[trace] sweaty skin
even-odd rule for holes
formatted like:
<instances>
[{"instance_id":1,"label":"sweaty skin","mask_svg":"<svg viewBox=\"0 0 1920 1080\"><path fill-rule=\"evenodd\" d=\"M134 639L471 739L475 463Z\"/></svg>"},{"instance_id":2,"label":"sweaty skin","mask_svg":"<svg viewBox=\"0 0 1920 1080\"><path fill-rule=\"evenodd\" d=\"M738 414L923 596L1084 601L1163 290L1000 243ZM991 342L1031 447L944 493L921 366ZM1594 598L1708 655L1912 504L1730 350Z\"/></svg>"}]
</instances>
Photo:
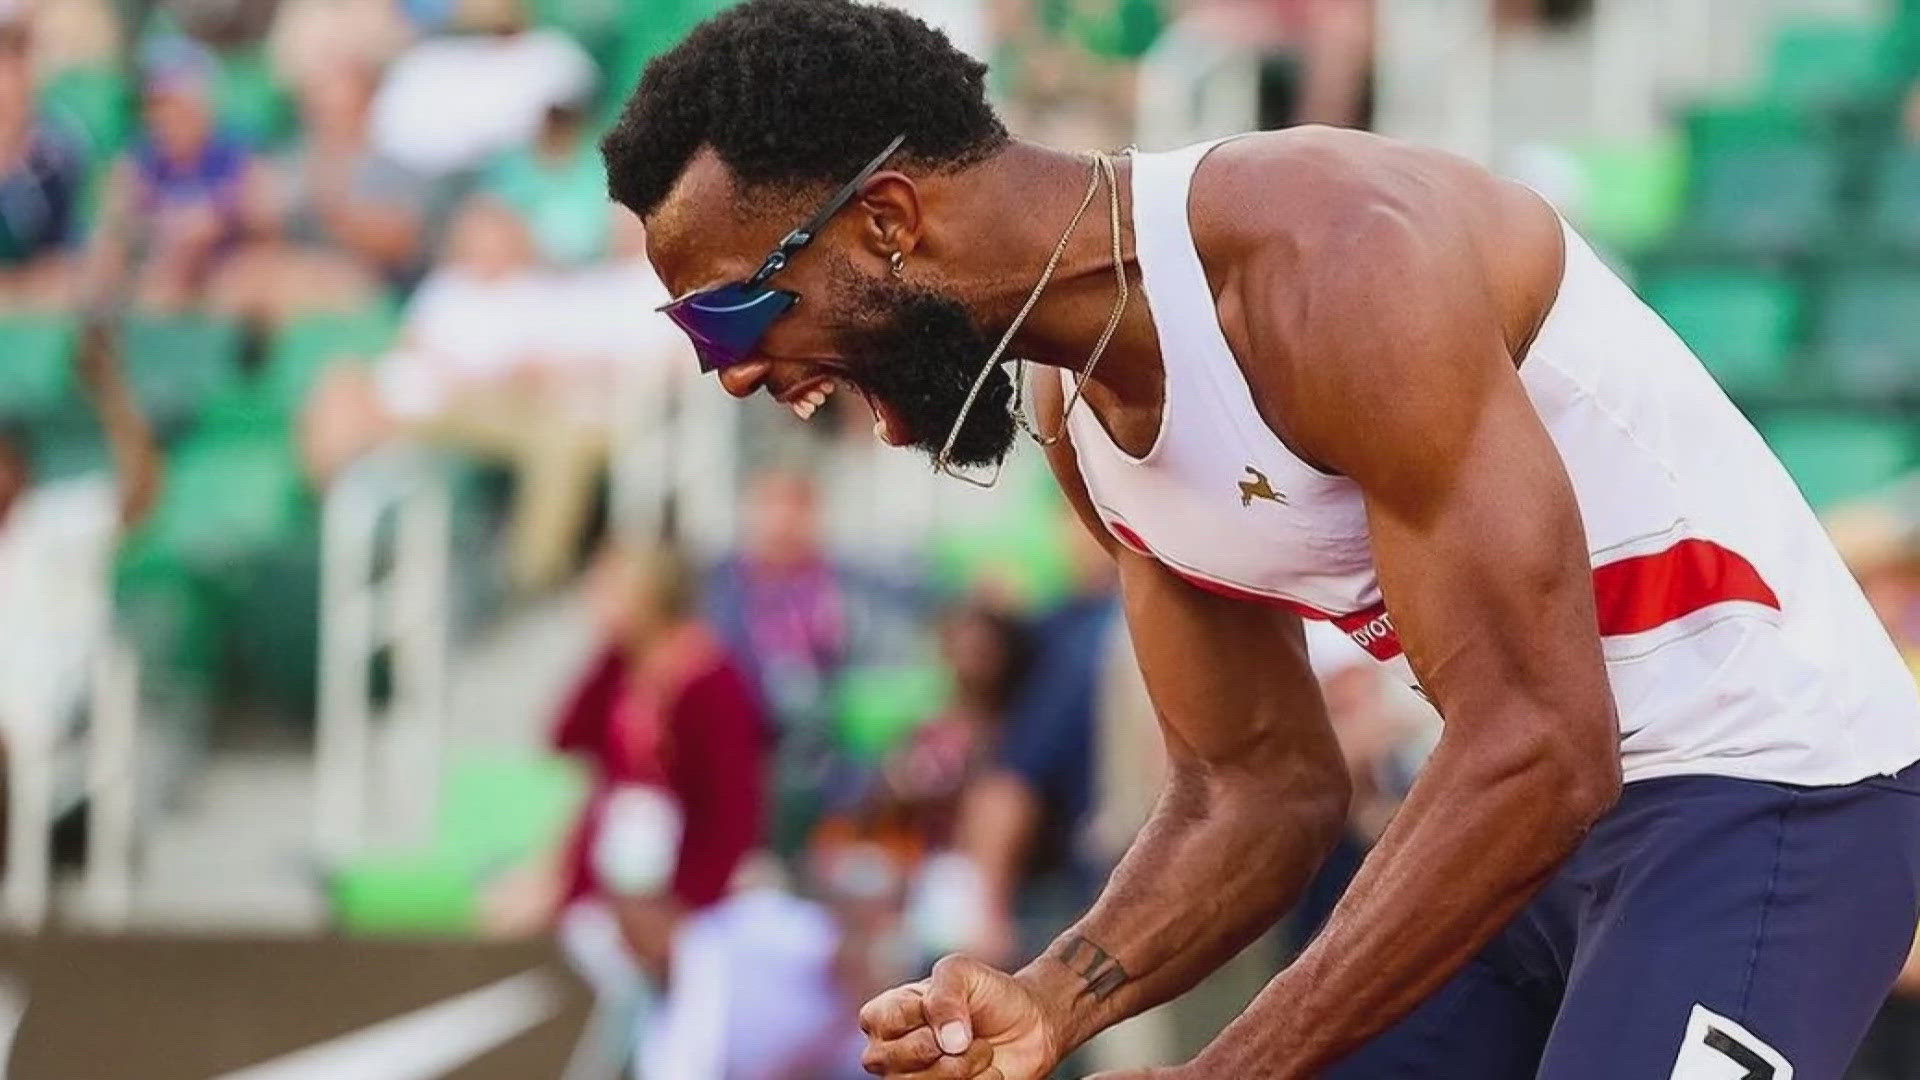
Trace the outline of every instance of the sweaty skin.
<instances>
[{"instance_id":1,"label":"sweaty skin","mask_svg":"<svg viewBox=\"0 0 1920 1080\"><path fill-rule=\"evenodd\" d=\"M1353 479L1364 493L1380 585L1411 665L1447 725L1436 752L1323 932L1196 1061L1149 1074L1229 1080L1311 1078L1415 1007L1490 939L1568 855L1619 794L1618 727L1597 633L1586 542L1567 472L1517 377L1527 347L1557 294L1563 255L1558 219L1539 199L1458 159L1361 134L1313 129L1234 140L1209 155L1195 176L1189 217L1227 339L1269 426L1304 459ZM869 1070L881 1075L1036 1080L1097 1031L1183 992L1260 932L1293 902L1335 837L1347 805L1346 781L1294 616L1208 594L1109 540L1120 567L1128 621L1171 756L1171 776L1154 814L1093 907L1047 954L1011 977L959 957L942 962L930 980L880 996L864 1010ZM1159 428L1159 358L1151 327L1135 316L1113 346L1114 378L1089 387L1087 402L1122 450L1144 454ZM1069 441L1049 453L1064 491L1097 530ZM1044 372L1036 394L1044 430L1059 426L1058 380ZM1084 303L1085 341L1095 334L1100 305ZM1068 346L1048 360L1071 365L1078 355Z\"/></svg>"}]
</instances>

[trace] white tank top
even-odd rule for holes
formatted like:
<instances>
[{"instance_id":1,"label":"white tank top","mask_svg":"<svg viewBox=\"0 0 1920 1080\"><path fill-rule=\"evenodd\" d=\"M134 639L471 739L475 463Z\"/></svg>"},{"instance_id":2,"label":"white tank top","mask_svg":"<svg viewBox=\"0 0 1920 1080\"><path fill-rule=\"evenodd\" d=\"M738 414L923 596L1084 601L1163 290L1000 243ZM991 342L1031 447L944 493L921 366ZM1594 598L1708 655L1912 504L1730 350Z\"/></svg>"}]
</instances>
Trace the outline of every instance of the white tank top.
<instances>
[{"instance_id":1,"label":"white tank top","mask_svg":"<svg viewBox=\"0 0 1920 1080\"><path fill-rule=\"evenodd\" d=\"M1920 695L1908 670L1787 473L1679 338L1569 228L1559 294L1520 369L1522 382L1571 475L1588 540L1602 641L1621 724L1623 768L1628 781L1682 774L1709 774L1809 785L1841 784L1896 771L1920 758ZM1162 430L1144 458L1116 449L1089 408L1078 408L1068 420L1082 473L1097 510L1118 541L1205 589L1331 621L1375 657L1414 683L1377 583L1362 496L1353 481L1320 472L1291 453L1262 420L1223 333L1188 223L1188 195L1192 174L1213 143L1135 158L1131 182L1137 255L1166 370Z\"/></svg>"}]
</instances>

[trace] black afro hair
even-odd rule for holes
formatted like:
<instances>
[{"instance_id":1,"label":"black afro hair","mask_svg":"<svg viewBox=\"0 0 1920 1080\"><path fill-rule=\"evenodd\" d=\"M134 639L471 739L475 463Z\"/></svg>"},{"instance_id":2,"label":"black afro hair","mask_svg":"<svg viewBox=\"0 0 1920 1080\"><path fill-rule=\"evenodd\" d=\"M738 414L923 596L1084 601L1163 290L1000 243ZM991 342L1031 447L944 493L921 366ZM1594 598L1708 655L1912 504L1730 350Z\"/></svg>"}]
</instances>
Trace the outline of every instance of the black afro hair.
<instances>
[{"instance_id":1,"label":"black afro hair","mask_svg":"<svg viewBox=\"0 0 1920 1080\"><path fill-rule=\"evenodd\" d=\"M745 187L808 189L842 183L857 172L896 135L905 134L904 145L891 161L895 166L940 171L976 164L1007 143L1008 133L984 97L985 66L952 46L944 35L898 9L843 0L747 0L699 24L682 42L650 63L617 123L602 142L612 198L644 217L658 207L700 147L710 145Z\"/></svg>"}]
</instances>

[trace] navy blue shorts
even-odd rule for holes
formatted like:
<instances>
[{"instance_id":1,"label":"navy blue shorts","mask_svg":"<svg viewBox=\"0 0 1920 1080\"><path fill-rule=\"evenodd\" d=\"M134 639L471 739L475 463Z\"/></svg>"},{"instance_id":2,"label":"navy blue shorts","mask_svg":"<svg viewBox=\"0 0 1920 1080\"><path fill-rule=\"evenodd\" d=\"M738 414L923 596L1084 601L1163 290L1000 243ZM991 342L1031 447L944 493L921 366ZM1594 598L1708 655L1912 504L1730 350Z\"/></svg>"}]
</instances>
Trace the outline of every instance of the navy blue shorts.
<instances>
[{"instance_id":1,"label":"navy blue shorts","mask_svg":"<svg viewBox=\"0 0 1920 1080\"><path fill-rule=\"evenodd\" d=\"M1920 915L1920 764L1897 775L1842 787L1803 788L1714 777L1677 777L1635 782L1541 893L1473 962L1402 1023L1326 1074L1332 1080L1839 1080L1908 953Z\"/></svg>"}]
</instances>

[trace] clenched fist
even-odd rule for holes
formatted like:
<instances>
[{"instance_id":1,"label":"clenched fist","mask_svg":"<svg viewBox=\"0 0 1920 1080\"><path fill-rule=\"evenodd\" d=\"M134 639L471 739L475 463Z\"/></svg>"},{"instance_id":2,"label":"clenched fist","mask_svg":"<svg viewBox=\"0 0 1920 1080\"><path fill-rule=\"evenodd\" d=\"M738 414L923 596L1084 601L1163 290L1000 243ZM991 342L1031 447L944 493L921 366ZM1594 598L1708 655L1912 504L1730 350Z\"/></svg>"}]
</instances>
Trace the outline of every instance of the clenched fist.
<instances>
[{"instance_id":1,"label":"clenched fist","mask_svg":"<svg viewBox=\"0 0 1920 1080\"><path fill-rule=\"evenodd\" d=\"M859 1021L870 1042L862 1060L867 1072L891 1080L1043 1080L1058 1062L1057 1041L1039 1004L1026 985L1011 976L969 958L950 956L937 963L930 978L883 993L863 1007Z\"/></svg>"}]
</instances>

